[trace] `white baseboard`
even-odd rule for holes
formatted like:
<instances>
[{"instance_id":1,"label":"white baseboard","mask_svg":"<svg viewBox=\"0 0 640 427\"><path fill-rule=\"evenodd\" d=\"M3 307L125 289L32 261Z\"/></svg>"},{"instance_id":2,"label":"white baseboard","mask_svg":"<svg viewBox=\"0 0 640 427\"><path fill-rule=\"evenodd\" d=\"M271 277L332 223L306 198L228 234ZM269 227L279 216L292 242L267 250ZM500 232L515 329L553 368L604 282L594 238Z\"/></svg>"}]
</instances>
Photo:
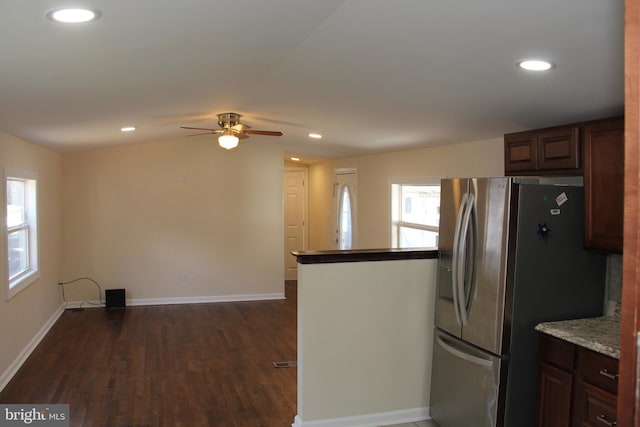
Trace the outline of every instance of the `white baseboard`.
<instances>
[{"instance_id":1,"label":"white baseboard","mask_svg":"<svg viewBox=\"0 0 640 427\"><path fill-rule=\"evenodd\" d=\"M273 294L257 294L235 295L216 296L194 297L157 298L136 298L126 300L126 306L132 306L161 305L189 304L208 303L231 302L246 302L255 301L278 300L286 299L284 293L275 293ZM80 308L95 308L101 306L100 301L68 301L65 308L69 309Z\"/></svg>"},{"instance_id":2,"label":"white baseboard","mask_svg":"<svg viewBox=\"0 0 640 427\"><path fill-rule=\"evenodd\" d=\"M378 413L338 418L303 421L299 415L296 415L292 427L376 427L396 424L407 423L430 419L428 407L416 408Z\"/></svg>"},{"instance_id":3,"label":"white baseboard","mask_svg":"<svg viewBox=\"0 0 640 427\"><path fill-rule=\"evenodd\" d=\"M99 300L85 301L69 301L64 305L64 309L67 310L71 309L90 308L99 308L103 307L100 301Z\"/></svg>"},{"instance_id":4,"label":"white baseboard","mask_svg":"<svg viewBox=\"0 0 640 427\"><path fill-rule=\"evenodd\" d=\"M0 377L0 391L2 391L24 363L47 333L60 317L64 311L64 305L61 305L45 323L8 368Z\"/></svg>"},{"instance_id":5,"label":"white baseboard","mask_svg":"<svg viewBox=\"0 0 640 427\"><path fill-rule=\"evenodd\" d=\"M156 305L188 304L207 303L230 302L256 301L273 300L278 300L285 299L285 295L282 293L276 293L272 294L259 294L237 295L214 296L198 297L157 298L135 299L126 300L126 305L133 306Z\"/></svg>"}]
</instances>

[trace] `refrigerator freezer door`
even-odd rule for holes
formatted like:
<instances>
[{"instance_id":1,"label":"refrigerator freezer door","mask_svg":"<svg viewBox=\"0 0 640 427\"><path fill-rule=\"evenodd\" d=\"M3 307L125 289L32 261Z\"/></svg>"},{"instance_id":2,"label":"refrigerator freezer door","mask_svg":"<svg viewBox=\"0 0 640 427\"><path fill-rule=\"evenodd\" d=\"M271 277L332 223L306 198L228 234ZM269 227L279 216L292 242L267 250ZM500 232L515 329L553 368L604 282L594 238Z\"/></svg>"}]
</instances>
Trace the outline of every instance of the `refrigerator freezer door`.
<instances>
[{"instance_id":1,"label":"refrigerator freezer door","mask_svg":"<svg viewBox=\"0 0 640 427\"><path fill-rule=\"evenodd\" d=\"M430 414L440 427L493 427L497 426L501 405L499 401L499 385L501 370L507 362L500 358L472 347L456 338L436 329L434 342L430 408Z\"/></svg>"},{"instance_id":2,"label":"refrigerator freezer door","mask_svg":"<svg viewBox=\"0 0 640 427\"><path fill-rule=\"evenodd\" d=\"M470 292L465 292L469 299L466 303L468 310L468 318L462 329L462 339L491 353L501 355L508 353L508 349L502 349L504 324L509 319L505 315L505 296L507 247L509 235L509 221L511 188L511 180L507 178L476 178L471 181L470 191L475 197L475 211L477 226L477 236L475 260L475 280Z\"/></svg>"},{"instance_id":3,"label":"refrigerator freezer door","mask_svg":"<svg viewBox=\"0 0 640 427\"><path fill-rule=\"evenodd\" d=\"M455 292L453 278L453 253L455 245L456 228L460 226L463 199L468 191L469 179L446 179L441 182L440 222L439 229L439 255L437 285L437 294L435 312L435 322L436 326L450 333L459 337L461 333L461 327L456 307L457 299Z\"/></svg>"}]
</instances>

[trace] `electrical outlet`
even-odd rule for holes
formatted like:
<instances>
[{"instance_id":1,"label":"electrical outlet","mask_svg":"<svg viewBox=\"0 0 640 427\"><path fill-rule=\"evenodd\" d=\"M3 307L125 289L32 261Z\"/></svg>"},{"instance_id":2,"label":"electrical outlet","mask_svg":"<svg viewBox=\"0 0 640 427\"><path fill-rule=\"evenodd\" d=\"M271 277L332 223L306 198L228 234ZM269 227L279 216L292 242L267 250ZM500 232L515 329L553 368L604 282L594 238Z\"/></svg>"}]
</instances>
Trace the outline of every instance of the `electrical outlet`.
<instances>
[{"instance_id":1,"label":"electrical outlet","mask_svg":"<svg viewBox=\"0 0 640 427\"><path fill-rule=\"evenodd\" d=\"M184 282L188 281L188 276L187 272L182 272L180 276L182 282Z\"/></svg>"}]
</instances>

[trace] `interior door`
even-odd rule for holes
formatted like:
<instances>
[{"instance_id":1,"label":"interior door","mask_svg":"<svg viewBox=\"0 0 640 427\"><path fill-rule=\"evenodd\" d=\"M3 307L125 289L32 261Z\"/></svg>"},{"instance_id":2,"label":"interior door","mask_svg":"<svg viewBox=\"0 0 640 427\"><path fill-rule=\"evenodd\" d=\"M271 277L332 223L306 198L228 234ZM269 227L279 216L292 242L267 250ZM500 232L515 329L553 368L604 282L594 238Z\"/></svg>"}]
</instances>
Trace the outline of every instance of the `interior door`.
<instances>
[{"instance_id":1,"label":"interior door","mask_svg":"<svg viewBox=\"0 0 640 427\"><path fill-rule=\"evenodd\" d=\"M284 218L285 240L284 244L285 256L285 280L297 280L297 259L290 253L293 251L300 251L305 249L305 217L306 213L305 204L305 169L289 169L285 171L284 184Z\"/></svg>"},{"instance_id":2,"label":"interior door","mask_svg":"<svg viewBox=\"0 0 640 427\"><path fill-rule=\"evenodd\" d=\"M334 244L337 249L345 250L356 247L356 235L357 189L356 171L350 170L348 171L336 171L334 185L334 197L335 209L336 215Z\"/></svg>"}]
</instances>

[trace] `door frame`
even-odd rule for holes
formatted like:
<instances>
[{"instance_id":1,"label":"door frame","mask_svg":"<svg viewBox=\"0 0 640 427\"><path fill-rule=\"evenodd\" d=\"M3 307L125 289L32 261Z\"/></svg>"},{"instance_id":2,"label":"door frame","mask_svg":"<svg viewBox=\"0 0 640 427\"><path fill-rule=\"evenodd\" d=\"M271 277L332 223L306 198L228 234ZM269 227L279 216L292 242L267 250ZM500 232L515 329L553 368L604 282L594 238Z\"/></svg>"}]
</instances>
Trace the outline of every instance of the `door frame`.
<instances>
[{"instance_id":1,"label":"door frame","mask_svg":"<svg viewBox=\"0 0 640 427\"><path fill-rule=\"evenodd\" d=\"M640 424L640 396L635 395L640 383L640 372L638 372L640 316L640 152L638 145L640 141L640 3L636 0L626 0L625 5L625 161L624 225L623 260L622 312L620 338L621 343L617 410L618 414L618 425L629 426Z\"/></svg>"},{"instance_id":2,"label":"door frame","mask_svg":"<svg viewBox=\"0 0 640 427\"><path fill-rule=\"evenodd\" d=\"M302 222L303 220L302 233L302 250L305 251L308 249L308 236L309 232L308 221L309 211L308 207L309 205L308 201L309 197L308 190L308 178L309 172L307 166L287 166L285 165L283 177L283 221L283 241L286 247L286 230L284 227L286 195L284 192L287 172L303 172L303 215ZM286 253L283 267L286 271Z\"/></svg>"}]
</instances>

